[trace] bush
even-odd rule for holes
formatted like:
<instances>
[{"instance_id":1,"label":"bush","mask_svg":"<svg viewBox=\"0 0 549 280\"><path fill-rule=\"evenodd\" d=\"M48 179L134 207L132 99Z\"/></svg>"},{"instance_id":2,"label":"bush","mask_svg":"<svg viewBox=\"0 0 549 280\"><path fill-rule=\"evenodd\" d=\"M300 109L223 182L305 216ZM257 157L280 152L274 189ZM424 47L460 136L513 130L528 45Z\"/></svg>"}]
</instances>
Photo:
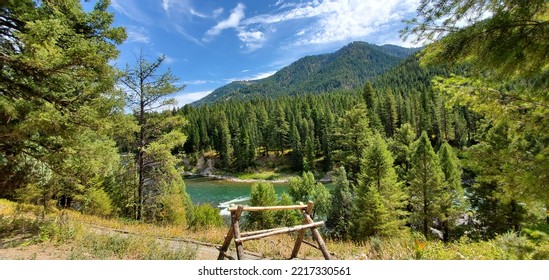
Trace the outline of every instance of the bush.
<instances>
[{"instance_id":1,"label":"bush","mask_svg":"<svg viewBox=\"0 0 549 280\"><path fill-rule=\"evenodd\" d=\"M200 204L202 205L197 205L193 207L193 213L192 218L190 222L189 227L194 230L203 229L208 229L213 227L217 227L223 225L223 221L220 215L220 210L214 207L209 204Z\"/></svg>"},{"instance_id":2,"label":"bush","mask_svg":"<svg viewBox=\"0 0 549 280\"><path fill-rule=\"evenodd\" d=\"M107 193L104 190L95 188L90 188L84 198L82 211L83 213L101 216L105 217L110 215L112 213L113 209L111 200Z\"/></svg>"},{"instance_id":3,"label":"bush","mask_svg":"<svg viewBox=\"0 0 549 280\"><path fill-rule=\"evenodd\" d=\"M178 194L166 194L159 197L158 202L160 209L155 216L155 220L159 221L166 224L171 224L181 226L186 226L187 222L186 215L186 211L183 200L182 196Z\"/></svg>"},{"instance_id":4,"label":"bush","mask_svg":"<svg viewBox=\"0 0 549 280\"><path fill-rule=\"evenodd\" d=\"M257 183L251 186L250 202L250 206L273 206L277 204L277 199L273 185L269 183ZM275 223L275 217L273 211L255 211L247 213L246 220L247 223L246 226L251 229L263 229L270 228L274 227Z\"/></svg>"}]
</instances>

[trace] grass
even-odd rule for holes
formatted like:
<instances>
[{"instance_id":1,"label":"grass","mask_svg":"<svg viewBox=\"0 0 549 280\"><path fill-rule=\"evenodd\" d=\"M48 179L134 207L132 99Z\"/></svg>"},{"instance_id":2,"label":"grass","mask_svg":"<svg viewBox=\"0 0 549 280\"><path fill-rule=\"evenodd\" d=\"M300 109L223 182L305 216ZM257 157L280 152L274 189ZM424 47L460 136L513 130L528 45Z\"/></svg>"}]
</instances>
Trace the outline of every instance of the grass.
<instances>
[{"instance_id":1,"label":"grass","mask_svg":"<svg viewBox=\"0 0 549 280\"><path fill-rule=\"evenodd\" d=\"M194 259L197 251L190 246L172 246L167 242L163 242L156 237L141 235L125 235L114 233L95 233L86 223L95 219L93 216L82 215L73 211L54 212L43 217L35 214L41 209L37 206L17 204L4 200L0 200L0 249L8 248L21 247L38 244L45 248L49 247L53 249L62 245L67 252L66 259L120 259L153 260ZM108 219L100 219L106 225ZM116 224L115 219L111 223Z\"/></svg>"},{"instance_id":2,"label":"grass","mask_svg":"<svg viewBox=\"0 0 549 280\"><path fill-rule=\"evenodd\" d=\"M40 207L15 203L0 199L0 248L27 246L33 244L44 244L54 246L66 245L69 253L65 258L72 259L192 259L196 257L196 251L189 247L175 248L168 242L159 242L159 238L185 238L213 244L221 245L228 230L227 225L206 230L191 230L176 226L148 224L119 219L110 219L87 215L74 211L55 211L42 219ZM350 260L404 260L408 259L485 260L526 259L549 259L549 238L545 229L535 229L520 234L508 233L488 241L475 241L465 238L449 243L437 241L425 241L422 236L410 233L400 237L371 238L365 242L337 241L326 239L327 248L337 259ZM268 259L288 259L291 253L297 236L293 233L243 243L245 250L259 253ZM303 243L298 257L304 259L323 259L322 254L317 250ZM91 224L133 233L128 235L114 234L101 234L89 229ZM235 250L232 242L230 249ZM305 238L311 240L310 235Z\"/></svg>"},{"instance_id":3,"label":"grass","mask_svg":"<svg viewBox=\"0 0 549 280\"><path fill-rule=\"evenodd\" d=\"M289 180L289 179L297 176L296 174L288 173L279 173L271 170L269 171L264 171L246 172L242 172L232 173L233 176L239 179L244 180Z\"/></svg>"}]
</instances>

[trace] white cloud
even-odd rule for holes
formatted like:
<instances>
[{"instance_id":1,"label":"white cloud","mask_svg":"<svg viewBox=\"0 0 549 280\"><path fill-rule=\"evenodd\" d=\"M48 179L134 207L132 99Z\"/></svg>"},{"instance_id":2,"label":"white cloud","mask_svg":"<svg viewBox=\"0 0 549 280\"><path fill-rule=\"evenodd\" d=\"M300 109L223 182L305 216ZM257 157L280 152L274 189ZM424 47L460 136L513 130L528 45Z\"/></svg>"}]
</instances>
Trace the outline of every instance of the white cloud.
<instances>
[{"instance_id":1,"label":"white cloud","mask_svg":"<svg viewBox=\"0 0 549 280\"><path fill-rule=\"evenodd\" d=\"M209 16L195 10L196 9L190 8L189 11L190 14L201 18L208 18Z\"/></svg>"},{"instance_id":2,"label":"white cloud","mask_svg":"<svg viewBox=\"0 0 549 280\"><path fill-rule=\"evenodd\" d=\"M231 13L228 18L219 22L213 27L209 29L206 33L206 35L211 37L219 34L224 30L230 28L236 28L239 26L240 22L245 16L244 11L245 7L242 3L238 3L236 7L231 11Z\"/></svg>"},{"instance_id":3,"label":"white cloud","mask_svg":"<svg viewBox=\"0 0 549 280\"><path fill-rule=\"evenodd\" d=\"M128 38L126 42L132 42L143 43L148 44L150 41L150 39L145 28L141 27L132 26L128 26L126 29Z\"/></svg>"},{"instance_id":4,"label":"white cloud","mask_svg":"<svg viewBox=\"0 0 549 280\"><path fill-rule=\"evenodd\" d=\"M190 85L200 85L210 83L214 82L213 81L205 80L193 80L191 81L184 81L183 84Z\"/></svg>"},{"instance_id":5,"label":"white cloud","mask_svg":"<svg viewBox=\"0 0 549 280\"><path fill-rule=\"evenodd\" d=\"M224 11L225 10L221 7L217 9L215 9L212 13L213 17L216 18L221 15Z\"/></svg>"},{"instance_id":6,"label":"white cloud","mask_svg":"<svg viewBox=\"0 0 549 280\"><path fill-rule=\"evenodd\" d=\"M180 93L176 95L173 97L177 102L177 107L181 107L187 104L191 103L200 99L206 96L212 92L212 90L208 91L204 91L187 93Z\"/></svg>"},{"instance_id":7,"label":"white cloud","mask_svg":"<svg viewBox=\"0 0 549 280\"><path fill-rule=\"evenodd\" d=\"M252 51L262 47L266 40L264 33L260 31L246 31L242 30L238 32L238 37L240 40L249 51Z\"/></svg>"},{"instance_id":8,"label":"white cloud","mask_svg":"<svg viewBox=\"0 0 549 280\"><path fill-rule=\"evenodd\" d=\"M141 11L140 6L143 3L137 3L133 0L111 0L111 6L118 12L122 14L128 18L136 22L147 24L151 22L149 17Z\"/></svg>"},{"instance_id":9,"label":"white cloud","mask_svg":"<svg viewBox=\"0 0 549 280\"><path fill-rule=\"evenodd\" d=\"M165 11L168 12L169 12L170 2L170 0L163 0L162 2L162 6Z\"/></svg>"},{"instance_id":10,"label":"white cloud","mask_svg":"<svg viewBox=\"0 0 549 280\"><path fill-rule=\"evenodd\" d=\"M399 22L404 19L404 15L415 12L420 0L387 0L383 1L375 0L325 0L321 2L315 0L289 9L282 9L276 13L258 15L242 21L242 25L250 28L260 26L264 28L281 23L294 20L301 20L305 19L309 20L307 25L297 32L293 41L293 45L324 44L347 40L358 39L363 38L382 29L383 26L390 23Z\"/></svg>"},{"instance_id":11,"label":"white cloud","mask_svg":"<svg viewBox=\"0 0 549 280\"><path fill-rule=\"evenodd\" d=\"M268 72L261 72L256 74L252 76L247 76L243 77L233 78L224 79L224 82L229 83L236 81L247 81L263 79L268 77L271 76L277 72L275 71L270 71ZM248 72L249 70L245 71Z\"/></svg>"}]
</instances>

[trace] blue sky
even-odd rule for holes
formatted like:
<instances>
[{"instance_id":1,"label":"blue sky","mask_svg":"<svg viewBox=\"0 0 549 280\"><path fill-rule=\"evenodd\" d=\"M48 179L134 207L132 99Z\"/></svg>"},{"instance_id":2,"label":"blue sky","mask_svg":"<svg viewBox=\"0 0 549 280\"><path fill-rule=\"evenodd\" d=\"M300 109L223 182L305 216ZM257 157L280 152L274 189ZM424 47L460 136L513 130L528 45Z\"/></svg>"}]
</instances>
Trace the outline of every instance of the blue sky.
<instances>
[{"instance_id":1,"label":"blue sky","mask_svg":"<svg viewBox=\"0 0 549 280\"><path fill-rule=\"evenodd\" d=\"M412 18L420 0L305 0L301 1L281 0L266 1L260 0L227 1L215 0L209 1L191 0L111 0L110 10L115 13L115 26L125 26L129 38L119 48L121 52L118 60L113 63L123 69L127 63L132 65L141 51L151 60L163 54L167 57L165 63L187 88L175 96L179 106L200 99L215 89L236 80L249 80L267 77L283 67L304 56L332 52L353 41L359 40L377 44L394 44L404 46L412 46L409 42L401 42L398 32L403 26L402 20Z\"/></svg>"}]
</instances>

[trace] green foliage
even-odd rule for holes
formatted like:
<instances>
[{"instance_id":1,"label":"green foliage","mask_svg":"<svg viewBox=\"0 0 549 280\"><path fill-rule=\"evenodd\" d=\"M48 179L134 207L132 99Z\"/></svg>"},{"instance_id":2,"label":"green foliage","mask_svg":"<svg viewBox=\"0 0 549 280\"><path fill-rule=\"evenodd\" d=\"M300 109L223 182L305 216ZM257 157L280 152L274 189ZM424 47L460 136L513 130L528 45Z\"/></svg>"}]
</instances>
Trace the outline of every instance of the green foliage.
<instances>
[{"instance_id":1,"label":"green foliage","mask_svg":"<svg viewBox=\"0 0 549 280\"><path fill-rule=\"evenodd\" d=\"M83 199L83 203L82 212L88 214L100 216L109 216L113 212L113 208L111 200L107 193L104 190L96 188L90 188Z\"/></svg>"},{"instance_id":2,"label":"green foliage","mask_svg":"<svg viewBox=\"0 0 549 280\"><path fill-rule=\"evenodd\" d=\"M189 227L194 230L200 230L207 229L215 227L223 226L223 221L220 215L220 210L208 204L193 205L192 218L189 223Z\"/></svg>"},{"instance_id":3,"label":"green foliage","mask_svg":"<svg viewBox=\"0 0 549 280\"><path fill-rule=\"evenodd\" d=\"M357 193L353 218L355 230L353 231L355 240L364 240L368 237L373 236L397 236L401 234L404 226L406 213L403 210L406 203L406 196L404 192L401 188L401 184L397 180L397 176L393 167L393 159L390 152L387 149L387 145L380 135L376 134L373 139L371 145L366 149L362 167L361 175L357 185Z\"/></svg>"},{"instance_id":4,"label":"green foliage","mask_svg":"<svg viewBox=\"0 0 549 280\"><path fill-rule=\"evenodd\" d=\"M252 185L250 197L250 206L273 206L277 204L277 198L274 189L273 185L269 183L257 183ZM274 212L270 211L254 211L249 213L246 217L246 221L247 227L252 228L264 229L271 228L275 227L275 216Z\"/></svg>"},{"instance_id":5,"label":"green foliage","mask_svg":"<svg viewBox=\"0 0 549 280\"><path fill-rule=\"evenodd\" d=\"M305 203L312 200L314 204L312 216L314 217L317 215L323 216L329 213L330 201L330 196L329 192L323 184L315 181L314 175L310 172L303 172L302 177L292 178L289 183L289 188L288 192L295 202L300 202Z\"/></svg>"},{"instance_id":6,"label":"green foliage","mask_svg":"<svg viewBox=\"0 0 549 280\"><path fill-rule=\"evenodd\" d=\"M429 236L430 228L434 226L434 223L440 214L440 196L443 185L444 175L440 167L439 161L432 147L425 130L414 145L415 149L412 157L410 173L409 172L410 182L409 192L410 198L410 203L413 210L410 217L410 221L413 227L422 231L426 238Z\"/></svg>"},{"instance_id":7,"label":"green foliage","mask_svg":"<svg viewBox=\"0 0 549 280\"><path fill-rule=\"evenodd\" d=\"M335 186L331 196L331 208L326 221L326 226L328 229L328 236L336 240L346 240L350 238L351 234L351 229L353 221L352 219L353 199L353 195L350 186L344 167L340 167L334 171L333 179Z\"/></svg>"},{"instance_id":8,"label":"green foliage","mask_svg":"<svg viewBox=\"0 0 549 280\"><path fill-rule=\"evenodd\" d=\"M170 94L183 90L185 86L174 86L179 79L172 74L170 69L163 73L157 74L166 56L162 56L152 62L147 61L141 53L134 67L126 66L125 72L119 81L125 86L124 91L128 104L134 111L139 129L131 151L136 153L136 162L138 178L136 203L136 219L141 220L145 217L150 220L175 223L179 225L186 225L187 216L190 216L190 199L186 193L184 184L179 171L176 167L179 160L170 152L177 147L183 146L187 138L180 130L187 123L180 115L172 116L170 112L157 113L153 112L159 108L174 104L175 100L166 98Z\"/></svg>"},{"instance_id":9,"label":"green foliage","mask_svg":"<svg viewBox=\"0 0 549 280\"><path fill-rule=\"evenodd\" d=\"M0 147L0 195L13 198L13 189L33 185L41 189L43 197L58 199L62 196L84 195L86 189L97 185L112 172L112 168L118 161L118 155L110 136L122 111L122 103L117 92L113 90L115 71L109 62L118 57L116 46L125 39L124 28L112 28L113 15L107 11L108 1L98 1L93 10L85 13L79 1L41 1L5 1L0 12L2 36L0 43L0 51L3 55L0 88L0 136L2 140ZM33 167L49 170L50 175L38 179Z\"/></svg>"},{"instance_id":10,"label":"green foliage","mask_svg":"<svg viewBox=\"0 0 549 280\"><path fill-rule=\"evenodd\" d=\"M398 175L400 181L406 181L406 185L408 185L408 181L407 174L410 168L410 163L412 155L412 145L416 139L416 135L413 130L409 123L405 123L398 129L390 142L389 148L394 156L395 169Z\"/></svg>"},{"instance_id":11,"label":"green foliage","mask_svg":"<svg viewBox=\"0 0 549 280\"><path fill-rule=\"evenodd\" d=\"M482 198L473 196L473 202L478 206L480 218L490 225L489 235L511 229L518 231L526 219L525 212L535 212L540 205L548 206L547 192L543 186L548 186L547 169L549 165L547 144L549 139L547 95L548 67L548 48L547 1L539 0L517 1L454 1L423 0L419 8L417 18L412 20L404 33L417 36L418 40L443 38L424 48L422 62L427 65L451 63L465 63L470 67L466 73L444 78L437 78L434 82L436 90L449 95L451 105L459 104L467 107L486 118L485 126L477 137L477 141L467 154L467 165L477 176L476 196L482 193ZM505 226L501 227L492 221L502 221ZM496 215L486 212L490 207ZM462 21L467 18L467 24L463 26Z\"/></svg>"},{"instance_id":12,"label":"green foliage","mask_svg":"<svg viewBox=\"0 0 549 280\"><path fill-rule=\"evenodd\" d=\"M458 219L465 211L465 201L463 189L461 185L461 169L458 158L454 153L452 147L445 141L438 152L438 154L441 169L444 175L444 182L439 199L440 200L441 224L443 235L443 240L448 241L450 237L451 231L456 225Z\"/></svg>"},{"instance_id":13,"label":"green foliage","mask_svg":"<svg viewBox=\"0 0 549 280\"><path fill-rule=\"evenodd\" d=\"M363 104L359 104L352 109L346 112L345 115L340 118L334 132L334 158L344 164L344 166L348 173L349 178L356 181L356 177L360 170L360 158L361 160L363 150L365 149L372 134L367 117L367 109Z\"/></svg>"},{"instance_id":14,"label":"green foliage","mask_svg":"<svg viewBox=\"0 0 549 280\"><path fill-rule=\"evenodd\" d=\"M276 225L287 226L294 226L300 224L303 218L300 212L296 210L283 210L275 212L275 221ZM285 192L281 194L277 204L280 205L294 205L291 196Z\"/></svg>"},{"instance_id":15,"label":"green foliage","mask_svg":"<svg viewBox=\"0 0 549 280\"><path fill-rule=\"evenodd\" d=\"M448 62L454 63L467 62L480 71L488 71L492 77L497 79L514 77L539 76L543 79L547 78L547 65L548 61L547 44L547 3L543 0L478 1L472 0L422 0L416 18L408 22L408 26L403 32L404 36L414 35L418 41L441 39L428 46L423 52L426 56L426 60L433 63Z\"/></svg>"}]
</instances>

